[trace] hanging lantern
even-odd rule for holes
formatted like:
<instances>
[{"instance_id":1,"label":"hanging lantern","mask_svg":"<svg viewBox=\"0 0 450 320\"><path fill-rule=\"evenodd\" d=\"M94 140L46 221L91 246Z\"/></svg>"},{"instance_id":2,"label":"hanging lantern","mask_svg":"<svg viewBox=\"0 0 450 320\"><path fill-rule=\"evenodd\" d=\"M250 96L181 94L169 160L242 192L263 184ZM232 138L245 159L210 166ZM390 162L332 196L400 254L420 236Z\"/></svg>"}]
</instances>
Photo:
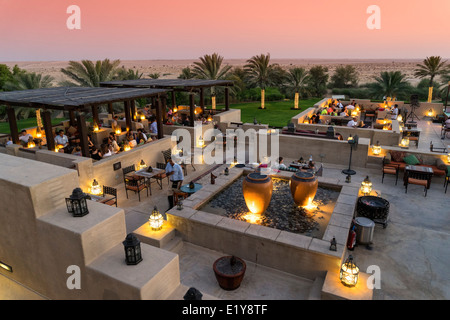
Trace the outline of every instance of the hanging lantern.
<instances>
[{"instance_id":1,"label":"hanging lantern","mask_svg":"<svg viewBox=\"0 0 450 320\"><path fill-rule=\"evenodd\" d=\"M138 170L139 170L143 169L147 167L146 162L145 164L144 160L141 160L138 166Z\"/></svg>"},{"instance_id":2,"label":"hanging lantern","mask_svg":"<svg viewBox=\"0 0 450 320\"><path fill-rule=\"evenodd\" d=\"M342 266L340 272L340 279L341 281L344 285L349 287L353 287L357 284L359 275L359 269L353 261L353 258L351 254Z\"/></svg>"},{"instance_id":3,"label":"hanging lantern","mask_svg":"<svg viewBox=\"0 0 450 320\"><path fill-rule=\"evenodd\" d=\"M150 228L151 226L152 230L157 231L161 229L164 222L164 219L162 215L158 210L156 206L155 206L150 216L149 220Z\"/></svg>"},{"instance_id":4,"label":"hanging lantern","mask_svg":"<svg viewBox=\"0 0 450 320\"><path fill-rule=\"evenodd\" d=\"M129 265L136 265L140 262L142 261L142 257L140 243L136 236L131 233L127 235L126 239L122 242L124 246L126 264Z\"/></svg>"},{"instance_id":5,"label":"hanging lantern","mask_svg":"<svg viewBox=\"0 0 450 320\"><path fill-rule=\"evenodd\" d=\"M89 213L86 200L86 196L81 189L82 188L75 188L72 193L72 195L68 198L66 198L66 203L69 214L70 213L75 217L82 217L88 214Z\"/></svg>"},{"instance_id":6,"label":"hanging lantern","mask_svg":"<svg viewBox=\"0 0 450 320\"><path fill-rule=\"evenodd\" d=\"M361 188L360 189L362 193L366 196L370 194L372 190L372 183L367 175L366 177L361 184Z\"/></svg>"},{"instance_id":7,"label":"hanging lantern","mask_svg":"<svg viewBox=\"0 0 450 320\"><path fill-rule=\"evenodd\" d=\"M381 153L381 146L379 145L379 141L377 141L377 143L372 147L372 151L374 155L380 155Z\"/></svg>"},{"instance_id":8,"label":"hanging lantern","mask_svg":"<svg viewBox=\"0 0 450 320\"><path fill-rule=\"evenodd\" d=\"M101 187L96 180L97 179L94 179L91 187L91 194L96 195L100 195L101 193Z\"/></svg>"}]
</instances>

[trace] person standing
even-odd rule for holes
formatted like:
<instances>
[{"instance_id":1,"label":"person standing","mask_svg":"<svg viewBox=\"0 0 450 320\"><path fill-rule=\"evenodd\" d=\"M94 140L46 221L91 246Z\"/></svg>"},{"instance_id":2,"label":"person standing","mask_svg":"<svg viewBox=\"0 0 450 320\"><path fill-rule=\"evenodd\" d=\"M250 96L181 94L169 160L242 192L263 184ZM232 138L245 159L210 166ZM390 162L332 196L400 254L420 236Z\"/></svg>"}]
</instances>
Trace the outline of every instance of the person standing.
<instances>
[{"instance_id":1,"label":"person standing","mask_svg":"<svg viewBox=\"0 0 450 320\"><path fill-rule=\"evenodd\" d=\"M170 187L168 191L169 211L174 205L174 198L173 194L174 190L179 189L181 186L184 179L184 176L183 171L180 165L174 162L172 158L168 161L168 162L165 169L166 173L167 176L170 177L170 181L172 182L171 189Z\"/></svg>"},{"instance_id":2,"label":"person standing","mask_svg":"<svg viewBox=\"0 0 450 320\"><path fill-rule=\"evenodd\" d=\"M156 139L158 136L158 129L156 119L156 117L152 116L151 120L150 129L151 134L152 138Z\"/></svg>"}]
</instances>

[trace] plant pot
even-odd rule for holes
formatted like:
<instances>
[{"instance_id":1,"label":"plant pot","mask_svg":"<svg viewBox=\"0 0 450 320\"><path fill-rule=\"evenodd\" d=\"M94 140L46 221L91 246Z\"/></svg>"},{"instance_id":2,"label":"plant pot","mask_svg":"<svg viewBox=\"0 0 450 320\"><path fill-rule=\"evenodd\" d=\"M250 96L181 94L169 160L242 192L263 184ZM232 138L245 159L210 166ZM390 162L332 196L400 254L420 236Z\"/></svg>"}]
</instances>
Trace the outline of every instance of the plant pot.
<instances>
[{"instance_id":1,"label":"plant pot","mask_svg":"<svg viewBox=\"0 0 450 320\"><path fill-rule=\"evenodd\" d=\"M245 261L237 257L231 256L225 256L216 260L213 265L213 269L217 280L220 287L225 290L233 290L237 289L240 285L243 279L246 269L246 265Z\"/></svg>"},{"instance_id":2,"label":"plant pot","mask_svg":"<svg viewBox=\"0 0 450 320\"><path fill-rule=\"evenodd\" d=\"M308 172L304 172L298 171L291 177L290 184L290 188L293 199L297 206L305 206L309 204L314 198L318 188L318 181L317 177L312 173Z\"/></svg>"},{"instance_id":3,"label":"plant pot","mask_svg":"<svg viewBox=\"0 0 450 320\"><path fill-rule=\"evenodd\" d=\"M242 188L245 201L248 208L253 214L261 214L265 212L270 203L272 195L273 188L273 184L272 180L269 176L258 173L250 173L244 179Z\"/></svg>"}]
</instances>

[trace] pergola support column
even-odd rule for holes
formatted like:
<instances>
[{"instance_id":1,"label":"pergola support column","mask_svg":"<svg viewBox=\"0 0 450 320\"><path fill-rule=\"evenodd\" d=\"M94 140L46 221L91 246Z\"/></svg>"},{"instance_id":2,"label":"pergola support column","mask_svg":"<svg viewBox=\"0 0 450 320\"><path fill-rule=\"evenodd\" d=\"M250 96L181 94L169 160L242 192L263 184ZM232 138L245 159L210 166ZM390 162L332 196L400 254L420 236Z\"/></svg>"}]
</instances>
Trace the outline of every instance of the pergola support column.
<instances>
[{"instance_id":1,"label":"pergola support column","mask_svg":"<svg viewBox=\"0 0 450 320\"><path fill-rule=\"evenodd\" d=\"M12 142L15 144L19 144L20 142L19 138L19 134L18 130L17 121L14 109L10 106L7 106L8 122L9 120L10 131L12 139Z\"/></svg>"},{"instance_id":2,"label":"pergola support column","mask_svg":"<svg viewBox=\"0 0 450 320\"><path fill-rule=\"evenodd\" d=\"M42 112L42 117L44 129L46 137L47 145L47 149L50 151L55 151L55 143L54 139L53 134L51 119L51 112L47 110L46 110Z\"/></svg>"},{"instance_id":3,"label":"pergola support column","mask_svg":"<svg viewBox=\"0 0 450 320\"><path fill-rule=\"evenodd\" d=\"M132 116L131 118L135 121L137 120L136 115L136 105L135 100L131 100L129 101L131 108L131 116Z\"/></svg>"},{"instance_id":4,"label":"pergola support column","mask_svg":"<svg viewBox=\"0 0 450 320\"><path fill-rule=\"evenodd\" d=\"M126 120L126 128L127 132L131 131L132 127L132 120L131 109L129 101L124 101L125 116Z\"/></svg>"},{"instance_id":5,"label":"pergola support column","mask_svg":"<svg viewBox=\"0 0 450 320\"><path fill-rule=\"evenodd\" d=\"M167 111L166 113L167 107L167 98L164 94L161 98L161 102L162 106L161 105L162 111L162 119L163 123L166 123L167 119Z\"/></svg>"},{"instance_id":6,"label":"pergola support column","mask_svg":"<svg viewBox=\"0 0 450 320\"><path fill-rule=\"evenodd\" d=\"M108 110L109 114L114 115L113 105L112 103L108 103Z\"/></svg>"},{"instance_id":7,"label":"pergola support column","mask_svg":"<svg viewBox=\"0 0 450 320\"><path fill-rule=\"evenodd\" d=\"M92 108L93 121L94 127L97 126L98 128L99 124L99 118L98 105L93 105Z\"/></svg>"},{"instance_id":8,"label":"pergola support column","mask_svg":"<svg viewBox=\"0 0 450 320\"><path fill-rule=\"evenodd\" d=\"M158 132L157 135L158 139L164 138L162 137L164 136L163 132L162 113L160 99L158 98L155 99L156 114L157 128Z\"/></svg>"},{"instance_id":9,"label":"pergola support column","mask_svg":"<svg viewBox=\"0 0 450 320\"><path fill-rule=\"evenodd\" d=\"M225 110L228 111L229 109L229 87L225 87Z\"/></svg>"},{"instance_id":10,"label":"pergola support column","mask_svg":"<svg viewBox=\"0 0 450 320\"><path fill-rule=\"evenodd\" d=\"M88 141L87 134L88 136L88 131L84 114L78 113L77 115L78 129L80 133L80 144L82 155L82 156L86 157L90 157L90 155Z\"/></svg>"},{"instance_id":11,"label":"pergola support column","mask_svg":"<svg viewBox=\"0 0 450 320\"><path fill-rule=\"evenodd\" d=\"M75 126L76 124L75 112L72 110L70 110L69 113L69 122L71 126Z\"/></svg>"},{"instance_id":12,"label":"pergola support column","mask_svg":"<svg viewBox=\"0 0 450 320\"><path fill-rule=\"evenodd\" d=\"M190 109L190 126L193 127L194 127L194 120L195 112L194 114L195 109L194 98L194 93L190 93L189 95Z\"/></svg>"},{"instance_id":13,"label":"pergola support column","mask_svg":"<svg viewBox=\"0 0 450 320\"><path fill-rule=\"evenodd\" d=\"M176 100L175 91L171 91L172 105L172 109L173 111L175 107L176 109L177 104L176 106Z\"/></svg>"}]
</instances>

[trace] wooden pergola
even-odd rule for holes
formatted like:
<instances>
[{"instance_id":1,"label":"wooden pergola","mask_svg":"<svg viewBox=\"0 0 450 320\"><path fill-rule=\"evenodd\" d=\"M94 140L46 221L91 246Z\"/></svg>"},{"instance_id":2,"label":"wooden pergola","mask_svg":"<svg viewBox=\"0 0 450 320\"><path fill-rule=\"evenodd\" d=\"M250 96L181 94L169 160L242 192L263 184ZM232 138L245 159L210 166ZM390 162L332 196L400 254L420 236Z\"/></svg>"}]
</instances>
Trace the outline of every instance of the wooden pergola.
<instances>
[{"instance_id":1,"label":"wooden pergola","mask_svg":"<svg viewBox=\"0 0 450 320\"><path fill-rule=\"evenodd\" d=\"M0 104L6 104L11 134L13 143L19 144L19 135L16 116L15 117L14 107L25 107L39 109L43 109L42 116L43 124L47 141L47 149L53 151L55 147L52 131L51 114L50 110L68 111L71 125L78 124L78 130L80 133L80 144L83 156L90 157L87 138L88 133L84 112L92 112L94 123L99 124L99 116L98 107L107 103L110 113L112 113L112 103L117 102L123 102L125 113L127 131L131 130L133 115L131 108L134 103L135 99L144 98L159 98L166 94L167 90L150 88L122 88L88 87L53 87L49 88L3 92L0 92ZM162 119L162 113L160 107L157 108L158 138L163 138Z\"/></svg>"},{"instance_id":2,"label":"wooden pergola","mask_svg":"<svg viewBox=\"0 0 450 320\"><path fill-rule=\"evenodd\" d=\"M205 107L204 94L204 89L214 87L225 87L225 110L229 110L229 88L235 84L230 80L213 80L191 79L138 79L136 80L127 80L103 82L99 84L102 87L131 88L146 88L163 89L171 91L172 104L172 108L176 107L175 91L189 92L190 118L190 125L194 127L194 113L195 109L194 100L194 94L199 92L200 98L200 106L204 112ZM167 103L163 96L162 102L164 111ZM160 105L158 101L152 101L152 104ZM165 120L165 112L162 113Z\"/></svg>"}]
</instances>

